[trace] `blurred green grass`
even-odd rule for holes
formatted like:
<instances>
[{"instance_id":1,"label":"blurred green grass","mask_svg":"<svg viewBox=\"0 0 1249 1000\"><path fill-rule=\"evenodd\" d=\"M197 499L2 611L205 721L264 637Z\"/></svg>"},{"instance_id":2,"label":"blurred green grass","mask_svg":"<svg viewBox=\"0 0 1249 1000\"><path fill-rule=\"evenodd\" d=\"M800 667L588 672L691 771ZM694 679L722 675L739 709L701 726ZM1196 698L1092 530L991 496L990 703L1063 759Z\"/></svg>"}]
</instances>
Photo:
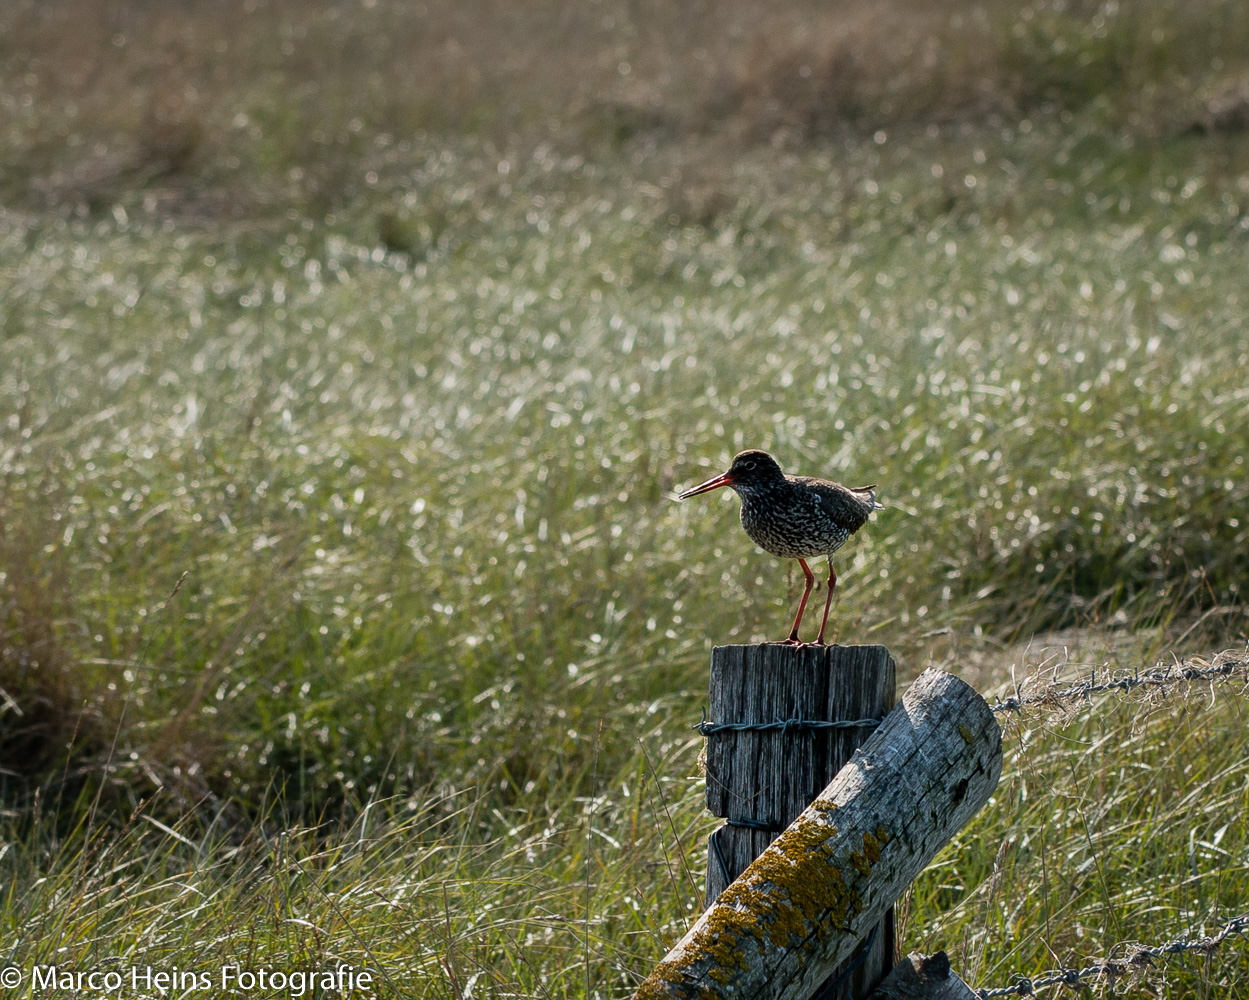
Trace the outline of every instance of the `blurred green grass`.
<instances>
[{"instance_id":1,"label":"blurred green grass","mask_svg":"<svg viewBox=\"0 0 1249 1000\"><path fill-rule=\"evenodd\" d=\"M1007 641L1040 630L1110 622L1148 626L1238 599L1246 570L1244 443L1249 437L1243 291L1249 173L1209 169L1209 146L1195 141L1187 175L1159 160L1144 183L1128 188L1110 155L1101 174L1086 149L1082 198L1063 216L1064 171L1021 170L1069 147L1071 138L1028 136L968 150L934 142L891 151L868 142L837 158L819 150L775 175L761 158L720 181L734 207L713 228L683 224L656 188L579 164L540 158L499 171L451 160L408 207L381 197L336 231L290 223L222 235L116 217L96 224L9 215L3 245L4 543L29 569L5 576L12 663L48 658L74 679L60 683L62 703L111 727L126 703L125 747L168 768L211 775L210 789L255 797L271 780L319 803L445 780L546 784L586 751L585 731L605 703L627 711L696 687L709 644L771 637L788 612L793 570L754 550L738 529L733 502L677 506L670 495L748 445L772 449L790 470L879 483L887 508L844 552L841 636L906 644L937 628L985 632ZM458 201L467 219L418 262L379 246L375 218ZM183 571L182 593L157 609Z\"/></svg>"}]
</instances>

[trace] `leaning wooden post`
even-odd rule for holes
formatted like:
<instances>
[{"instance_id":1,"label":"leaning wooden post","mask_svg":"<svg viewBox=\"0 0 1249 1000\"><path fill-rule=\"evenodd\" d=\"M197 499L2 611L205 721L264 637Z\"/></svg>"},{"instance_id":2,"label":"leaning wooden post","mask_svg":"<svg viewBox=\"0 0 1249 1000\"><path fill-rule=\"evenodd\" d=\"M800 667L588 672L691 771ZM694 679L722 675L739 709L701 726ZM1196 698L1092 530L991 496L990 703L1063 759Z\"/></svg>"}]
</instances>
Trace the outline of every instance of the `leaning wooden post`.
<instances>
[{"instance_id":1,"label":"leaning wooden post","mask_svg":"<svg viewBox=\"0 0 1249 1000\"><path fill-rule=\"evenodd\" d=\"M941 848L987 801L1001 773L1001 731L988 705L973 689L952 675L929 669L914 682L902 701L820 795L707 910L635 992L635 1000L704 1000L708 997L805 1000L853 953L858 943Z\"/></svg>"},{"instance_id":2,"label":"leaning wooden post","mask_svg":"<svg viewBox=\"0 0 1249 1000\"><path fill-rule=\"evenodd\" d=\"M837 646L791 646L774 644L717 646L712 653L706 759L706 798L708 811L727 820L708 840L707 906L815 799L874 730L872 726L833 728L818 725L882 719L895 704L895 663L884 645ZM856 966L848 976L836 971L837 988L821 995L823 1000L860 997L880 982L894 965L893 908L887 910L864 953L857 953L847 962ZM725 726L771 726L775 728L721 728Z\"/></svg>"}]
</instances>

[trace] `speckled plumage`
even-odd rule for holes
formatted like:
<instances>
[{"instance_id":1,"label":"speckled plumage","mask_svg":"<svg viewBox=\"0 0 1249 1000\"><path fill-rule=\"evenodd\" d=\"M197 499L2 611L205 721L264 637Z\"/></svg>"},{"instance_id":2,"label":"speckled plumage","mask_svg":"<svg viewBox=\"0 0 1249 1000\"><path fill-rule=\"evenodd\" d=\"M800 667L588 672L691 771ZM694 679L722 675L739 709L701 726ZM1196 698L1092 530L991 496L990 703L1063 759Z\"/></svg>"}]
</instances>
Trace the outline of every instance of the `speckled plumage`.
<instances>
[{"instance_id":1,"label":"speckled plumage","mask_svg":"<svg viewBox=\"0 0 1249 1000\"><path fill-rule=\"evenodd\" d=\"M787 477L782 474L781 478L754 484L730 484L742 500L740 516L743 527L750 538L766 551L781 558L807 558L834 553L865 523L875 506L875 495L872 486L854 489L812 477Z\"/></svg>"},{"instance_id":2,"label":"speckled plumage","mask_svg":"<svg viewBox=\"0 0 1249 1000\"><path fill-rule=\"evenodd\" d=\"M830 557L866 522L873 510L880 509L873 486L852 488L814 477L786 476L776 461L764 451L752 450L738 453L727 472L679 495L681 499L724 486L733 489L741 499L740 521L749 537L765 551L782 558L798 559L808 582L788 642L797 642L797 632L814 578L804 559L821 555L829 557L829 591L817 644L822 643L836 577Z\"/></svg>"}]
</instances>

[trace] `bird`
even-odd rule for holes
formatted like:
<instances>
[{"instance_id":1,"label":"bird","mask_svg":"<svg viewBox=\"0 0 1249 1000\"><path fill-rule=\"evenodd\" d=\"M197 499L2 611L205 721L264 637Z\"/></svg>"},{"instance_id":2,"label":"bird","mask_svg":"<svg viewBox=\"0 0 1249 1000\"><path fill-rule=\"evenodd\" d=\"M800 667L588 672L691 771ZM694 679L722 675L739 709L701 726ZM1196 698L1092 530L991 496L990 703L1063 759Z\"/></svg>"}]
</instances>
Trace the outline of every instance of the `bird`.
<instances>
[{"instance_id":1,"label":"bird","mask_svg":"<svg viewBox=\"0 0 1249 1000\"><path fill-rule=\"evenodd\" d=\"M823 617L815 645L823 645L836 579L832 556L869 518L873 511L884 508L876 499L875 485L852 488L819 478L786 475L773 457L765 451L753 449L737 453L727 471L677 495L679 501L726 486L735 491L741 500L740 521L748 536L763 549L776 557L797 559L805 576L805 587L789 636L781 643L800 646L799 627L816 578L805 559L822 555L828 557L828 588Z\"/></svg>"}]
</instances>

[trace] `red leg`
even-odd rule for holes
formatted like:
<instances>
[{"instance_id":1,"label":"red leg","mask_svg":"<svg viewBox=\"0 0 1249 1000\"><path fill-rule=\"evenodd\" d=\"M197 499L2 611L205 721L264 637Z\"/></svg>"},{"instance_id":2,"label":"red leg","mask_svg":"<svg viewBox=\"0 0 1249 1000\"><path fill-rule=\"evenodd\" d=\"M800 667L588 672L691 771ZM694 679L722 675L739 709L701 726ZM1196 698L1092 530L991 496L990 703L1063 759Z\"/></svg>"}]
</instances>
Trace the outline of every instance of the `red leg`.
<instances>
[{"instance_id":1,"label":"red leg","mask_svg":"<svg viewBox=\"0 0 1249 1000\"><path fill-rule=\"evenodd\" d=\"M823 645L825 632L834 591L836 584L836 575L833 566L831 556L828 557L829 569L828 587L826 601L822 623L815 644L818 645Z\"/></svg>"},{"instance_id":2,"label":"red leg","mask_svg":"<svg viewBox=\"0 0 1249 1000\"><path fill-rule=\"evenodd\" d=\"M800 558L798 561L806 577L805 587L790 635L784 642L788 644L801 644L798 636L799 626L811 591L815 581L815 577L805 560Z\"/></svg>"}]
</instances>

